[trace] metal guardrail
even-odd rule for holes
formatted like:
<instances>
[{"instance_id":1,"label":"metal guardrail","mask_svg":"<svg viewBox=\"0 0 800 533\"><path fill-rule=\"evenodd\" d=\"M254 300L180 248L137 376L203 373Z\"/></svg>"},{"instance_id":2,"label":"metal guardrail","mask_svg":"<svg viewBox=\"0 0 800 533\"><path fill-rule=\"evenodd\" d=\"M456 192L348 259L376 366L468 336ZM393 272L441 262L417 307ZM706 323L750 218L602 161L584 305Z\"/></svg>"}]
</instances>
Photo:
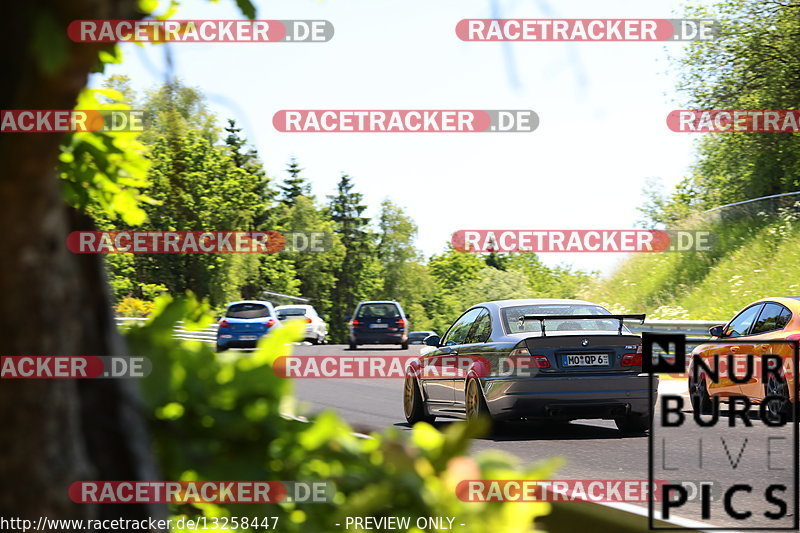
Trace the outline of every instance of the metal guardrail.
<instances>
[{"instance_id":1,"label":"metal guardrail","mask_svg":"<svg viewBox=\"0 0 800 533\"><path fill-rule=\"evenodd\" d=\"M679 333L694 336L708 336L708 329L712 326L725 323L726 321L678 320L650 320L640 324L626 324L630 330L637 333L648 332ZM174 337L186 340L193 340L215 344L218 325L214 324L202 329L185 329L182 322L178 322L174 329ZM119 317L115 319L118 325L123 325L146 322L147 318Z\"/></svg>"},{"instance_id":2,"label":"metal guardrail","mask_svg":"<svg viewBox=\"0 0 800 533\"><path fill-rule=\"evenodd\" d=\"M202 329L185 329L181 320L173 329L175 338L186 340L192 340L210 343L215 343L218 326L216 323ZM147 318L117 317L116 320L118 326L122 326L144 322L148 320Z\"/></svg>"},{"instance_id":3,"label":"metal guardrail","mask_svg":"<svg viewBox=\"0 0 800 533\"><path fill-rule=\"evenodd\" d=\"M791 196L796 196L800 195L800 191L795 191L784 193L771 195L745 200L731 203L715 207L704 211L706 213L710 213L732 207L745 205L764 200L773 200L779 198L783 198Z\"/></svg>"},{"instance_id":4,"label":"metal guardrail","mask_svg":"<svg viewBox=\"0 0 800 533\"><path fill-rule=\"evenodd\" d=\"M713 326L727 323L727 320L714 321L694 320L651 320L643 322L645 324L626 324L629 329L637 333L647 332L666 333L682 333L697 337L709 337L709 328Z\"/></svg>"}]
</instances>

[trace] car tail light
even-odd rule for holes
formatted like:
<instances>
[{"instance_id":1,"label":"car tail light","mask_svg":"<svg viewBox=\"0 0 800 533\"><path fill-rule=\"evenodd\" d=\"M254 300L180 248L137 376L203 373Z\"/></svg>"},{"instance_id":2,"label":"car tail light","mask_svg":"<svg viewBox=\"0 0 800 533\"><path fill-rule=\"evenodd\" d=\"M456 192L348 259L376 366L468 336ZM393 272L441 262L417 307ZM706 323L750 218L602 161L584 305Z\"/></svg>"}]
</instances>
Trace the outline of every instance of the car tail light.
<instances>
[{"instance_id":1,"label":"car tail light","mask_svg":"<svg viewBox=\"0 0 800 533\"><path fill-rule=\"evenodd\" d=\"M230 326L227 320L223 319L224 320L221 320L219 324L219 328L229 328Z\"/></svg>"},{"instance_id":2,"label":"car tail light","mask_svg":"<svg viewBox=\"0 0 800 533\"><path fill-rule=\"evenodd\" d=\"M273 318L268 318L265 322L265 326L268 328L272 327L274 324L275 326L276 320Z\"/></svg>"},{"instance_id":3,"label":"car tail light","mask_svg":"<svg viewBox=\"0 0 800 533\"><path fill-rule=\"evenodd\" d=\"M359 320L355 319L354 318L351 322L352 327L353 326L356 326L360 324Z\"/></svg>"},{"instance_id":4,"label":"car tail light","mask_svg":"<svg viewBox=\"0 0 800 533\"><path fill-rule=\"evenodd\" d=\"M537 354L531 356L533 360L536 367L545 369L551 366L548 358L545 355Z\"/></svg>"},{"instance_id":5,"label":"car tail light","mask_svg":"<svg viewBox=\"0 0 800 533\"><path fill-rule=\"evenodd\" d=\"M549 360L546 355L539 354L531 355L526 347L519 347L514 349L510 352L509 357L518 356L527 356L531 358L535 367L545 369L551 367Z\"/></svg>"},{"instance_id":6,"label":"car tail light","mask_svg":"<svg viewBox=\"0 0 800 533\"><path fill-rule=\"evenodd\" d=\"M636 352L623 355L621 362L621 366L625 367L638 366L642 366L642 347L643 346L639 345Z\"/></svg>"},{"instance_id":7,"label":"car tail light","mask_svg":"<svg viewBox=\"0 0 800 533\"><path fill-rule=\"evenodd\" d=\"M312 319L308 317L305 318L306 323L312 323Z\"/></svg>"},{"instance_id":8,"label":"car tail light","mask_svg":"<svg viewBox=\"0 0 800 533\"><path fill-rule=\"evenodd\" d=\"M642 354L637 353L635 354L627 354L623 355L621 362L621 366L625 367L638 366L642 365Z\"/></svg>"},{"instance_id":9,"label":"car tail light","mask_svg":"<svg viewBox=\"0 0 800 533\"><path fill-rule=\"evenodd\" d=\"M397 321L397 327L400 328L405 328L406 326L405 320L402 318L398 318Z\"/></svg>"},{"instance_id":10,"label":"car tail light","mask_svg":"<svg viewBox=\"0 0 800 533\"><path fill-rule=\"evenodd\" d=\"M787 336L786 336L785 340L790 341L800 341L800 334L795 333Z\"/></svg>"}]
</instances>

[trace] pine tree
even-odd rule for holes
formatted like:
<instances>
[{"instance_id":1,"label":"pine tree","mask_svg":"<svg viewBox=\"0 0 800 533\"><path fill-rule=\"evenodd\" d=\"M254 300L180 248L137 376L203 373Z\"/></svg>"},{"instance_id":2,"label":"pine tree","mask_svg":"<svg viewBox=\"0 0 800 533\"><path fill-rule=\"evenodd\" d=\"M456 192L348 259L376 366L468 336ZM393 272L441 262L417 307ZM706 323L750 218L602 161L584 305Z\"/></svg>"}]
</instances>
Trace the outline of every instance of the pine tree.
<instances>
[{"instance_id":1,"label":"pine tree","mask_svg":"<svg viewBox=\"0 0 800 533\"><path fill-rule=\"evenodd\" d=\"M264 209L253 215L253 229L274 229L269 226L274 224L271 208L278 193L272 188L272 180L267 177L257 151L248 146L246 138L240 134L241 128L237 127L234 119L228 119L228 126L223 129L227 132L225 143L235 166L243 170L251 177L254 189L258 192Z\"/></svg>"},{"instance_id":2,"label":"pine tree","mask_svg":"<svg viewBox=\"0 0 800 533\"><path fill-rule=\"evenodd\" d=\"M333 338L336 342L344 342L346 337L346 328L343 316L352 313L359 300L374 296L380 289L380 267L374 253L374 236L369 230L370 219L362 215L367 206L363 204L363 194L353 191L354 185L350 177L345 174L339 180L336 194L329 197L330 216L335 225L335 229L345 249L345 256L336 274L338 280L333 297L331 331Z\"/></svg>"},{"instance_id":3,"label":"pine tree","mask_svg":"<svg viewBox=\"0 0 800 533\"><path fill-rule=\"evenodd\" d=\"M305 177L301 176L302 169L297 162L295 158L292 158L290 163L286 170L290 176L284 180L284 182L280 187L281 191L280 202L289 208L295 204L297 197L302 196L311 197L311 187Z\"/></svg>"}]
</instances>

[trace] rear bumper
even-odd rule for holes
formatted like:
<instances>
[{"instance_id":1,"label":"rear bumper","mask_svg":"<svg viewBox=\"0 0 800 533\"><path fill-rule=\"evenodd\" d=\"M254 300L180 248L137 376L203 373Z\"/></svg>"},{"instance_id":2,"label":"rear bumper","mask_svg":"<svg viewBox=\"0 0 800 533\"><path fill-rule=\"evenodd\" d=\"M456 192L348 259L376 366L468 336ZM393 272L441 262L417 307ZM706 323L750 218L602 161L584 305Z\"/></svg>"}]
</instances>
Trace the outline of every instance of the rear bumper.
<instances>
[{"instance_id":1,"label":"rear bumper","mask_svg":"<svg viewBox=\"0 0 800 533\"><path fill-rule=\"evenodd\" d=\"M381 331L377 332L369 331L364 331L366 332L350 333L350 342L353 342L357 344L400 344L407 341L407 334L402 331L392 332Z\"/></svg>"},{"instance_id":2,"label":"rear bumper","mask_svg":"<svg viewBox=\"0 0 800 533\"><path fill-rule=\"evenodd\" d=\"M274 329L274 327L265 332L259 333L232 333L218 334L216 341L217 346L225 348L225 347L234 348L254 348L260 339ZM241 337L257 337L254 339L244 339Z\"/></svg>"},{"instance_id":3,"label":"rear bumper","mask_svg":"<svg viewBox=\"0 0 800 533\"><path fill-rule=\"evenodd\" d=\"M221 348L255 348L258 341L239 341L237 340L233 341L229 340L226 342L222 342L218 341L217 346Z\"/></svg>"},{"instance_id":4,"label":"rear bumper","mask_svg":"<svg viewBox=\"0 0 800 533\"><path fill-rule=\"evenodd\" d=\"M497 419L512 418L533 418L582 419L587 418L610 419L629 414L648 414L654 406L649 403L649 374L633 374L614 376L546 377L541 375L533 378L484 378L480 379L490 413ZM655 376L652 389L657 392L658 380ZM656 393L652 397L655 404Z\"/></svg>"}]
</instances>

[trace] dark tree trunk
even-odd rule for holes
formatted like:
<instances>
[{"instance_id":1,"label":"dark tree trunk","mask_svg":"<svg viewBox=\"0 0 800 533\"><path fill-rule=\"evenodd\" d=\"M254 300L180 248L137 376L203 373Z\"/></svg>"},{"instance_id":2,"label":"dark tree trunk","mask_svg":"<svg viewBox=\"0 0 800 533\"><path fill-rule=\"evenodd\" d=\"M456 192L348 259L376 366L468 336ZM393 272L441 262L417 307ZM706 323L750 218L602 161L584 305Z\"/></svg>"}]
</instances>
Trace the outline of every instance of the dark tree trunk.
<instances>
[{"instance_id":1,"label":"dark tree trunk","mask_svg":"<svg viewBox=\"0 0 800 533\"><path fill-rule=\"evenodd\" d=\"M0 355L122 355L125 349L113 323L101 262L98 257L73 255L65 248L66 235L73 229L90 228L90 221L67 208L61 198L59 181L55 172L60 134L33 133L1 133L0 142ZM0 385L0 516L35 519L42 514L51 518L164 516L163 507L142 505L94 506L72 504L66 492L74 480L151 479L157 478L143 415L137 404L136 383L117 380L76 381L70 380L1 380ZM65 31L69 22L79 19L136 19L134 0L72 0L63 2L27 0L6 4L0 27L2 82L0 89L0 109L72 109L102 46L64 41L66 61L55 73L46 76L33 43L37 26L44 29L45 42L58 42L52 31ZM58 54L57 46L45 53Z\"/></svg>"}]
</instances>

